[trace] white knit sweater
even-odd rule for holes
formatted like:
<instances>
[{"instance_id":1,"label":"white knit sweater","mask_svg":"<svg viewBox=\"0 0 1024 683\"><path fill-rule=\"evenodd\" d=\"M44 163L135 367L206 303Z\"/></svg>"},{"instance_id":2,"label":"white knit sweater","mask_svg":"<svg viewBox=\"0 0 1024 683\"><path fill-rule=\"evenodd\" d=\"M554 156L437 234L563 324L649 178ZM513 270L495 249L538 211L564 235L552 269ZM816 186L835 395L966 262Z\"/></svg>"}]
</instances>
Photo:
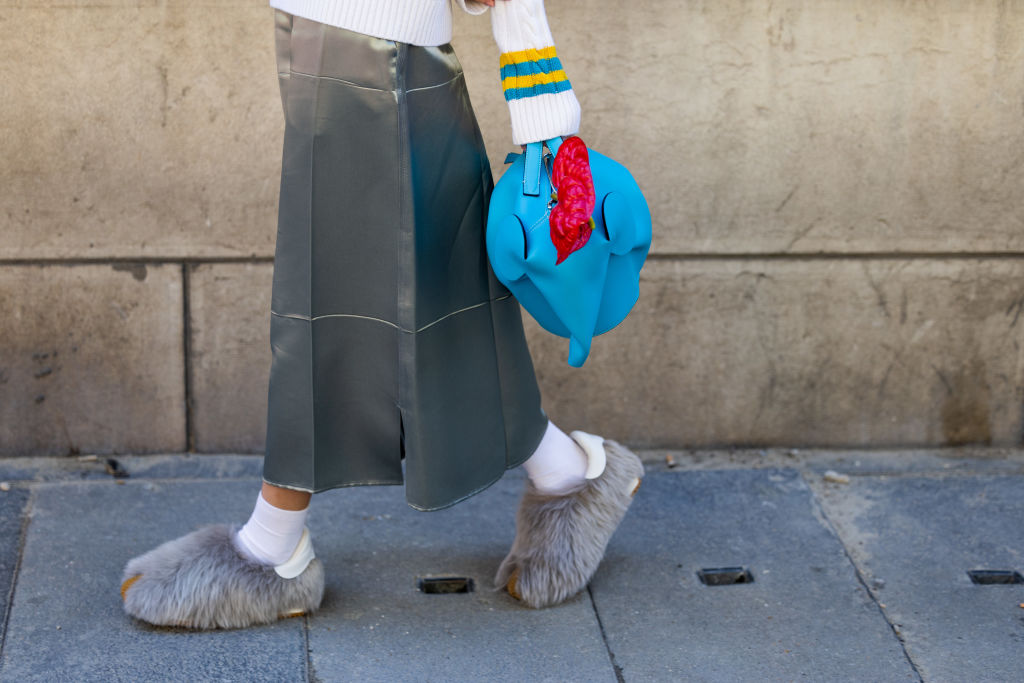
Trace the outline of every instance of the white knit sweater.
<instances>
[{"instance_id":1,"label":"white knit sweater","mask_svg":"<svg viewBox=\"0 0 1024 683\"><path fill-rule=\"evenodd\" d=\"M503 88L510 111L515 145L577 133L579 128L580 108L556 53L542 0L498 0L491 14L493 34L501 52L500 65ZM270 0L271 6L297 16L381 38L423 46L443 45L451 40L452 20L449 0ZM474 0L452 0L470 14L481 14L490 8Z\"/></svg>"}]
</instances>

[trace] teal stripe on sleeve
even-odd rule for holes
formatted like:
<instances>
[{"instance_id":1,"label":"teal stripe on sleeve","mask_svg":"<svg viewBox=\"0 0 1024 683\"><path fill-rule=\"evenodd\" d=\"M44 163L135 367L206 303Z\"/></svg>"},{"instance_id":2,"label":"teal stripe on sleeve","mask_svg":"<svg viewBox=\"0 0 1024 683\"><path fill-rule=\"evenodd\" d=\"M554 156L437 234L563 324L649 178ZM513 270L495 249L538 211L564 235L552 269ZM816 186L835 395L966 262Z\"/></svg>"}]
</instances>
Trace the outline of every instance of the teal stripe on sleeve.
<instances>
[{"instance_id":1,"label":"teal stripe on sleeve","mask_svg":"<svg viewBox=\"0 0 1024 683\"><path fill-rule=\"evenodd\" d=\"M532 75L542 73L552 73L563 69L560 59L556 57L552 59L546 59L516 63L507 65L501 68L501 78L503 79L514 76Z\"/></svg>"},{"instance_id":2,"label":"teal stripe on sleeve","mask_svg":"<svg viewBox=\"0 0 1024 683\"><path fill-rule=\"evenodd\" d=\"M573 89L568 79L556 83L540 84L526 88L512 88L504 91L506 101L523 99L543 94L555 94Z\"/></svg>"}]
</instances>

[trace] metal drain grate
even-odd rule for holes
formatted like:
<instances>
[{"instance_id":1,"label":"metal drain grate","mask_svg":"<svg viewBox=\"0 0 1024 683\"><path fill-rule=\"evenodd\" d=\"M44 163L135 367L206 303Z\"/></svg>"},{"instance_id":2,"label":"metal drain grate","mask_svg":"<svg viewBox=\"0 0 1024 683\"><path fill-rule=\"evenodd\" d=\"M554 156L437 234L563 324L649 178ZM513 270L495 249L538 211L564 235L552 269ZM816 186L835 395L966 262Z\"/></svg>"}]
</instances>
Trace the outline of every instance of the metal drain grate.
<instances>
[{"instance_id":1,"label":"metal drain grate","mask_svg":"<svg viewBox=\"0 0 1024 683\"><path fill-rule=\"evenodd\" d=\"M967 573L973 583L977 585L995 585L1024 584L1024 578L1019 572L1011 570L970 570Z\"/></svg>"},{"instance_id":2,"label":"metal drain grate","mask_svg":"<svg viewBox=\"0 0 1024 683\"><path fill-rule=\"evenodd\" d=\"M721 568L708 568L702 569L697 572L698 577L703 584L709 586L721 586L753 583L754 579L750 571L744 567L725 567Z\"/></svg>"},{"instance_id":3,"label":"metal drain grate","mask_svg":"<svg viewBox=\"0 0 1024 683\"><path fill-rule=\"evenodd\" d=\"M470 593L474 591L475 586L472 578L464 577L431 577L418 579L418 587L420 591L426 594L443 594Z\"/></svg>"}]
</instances>

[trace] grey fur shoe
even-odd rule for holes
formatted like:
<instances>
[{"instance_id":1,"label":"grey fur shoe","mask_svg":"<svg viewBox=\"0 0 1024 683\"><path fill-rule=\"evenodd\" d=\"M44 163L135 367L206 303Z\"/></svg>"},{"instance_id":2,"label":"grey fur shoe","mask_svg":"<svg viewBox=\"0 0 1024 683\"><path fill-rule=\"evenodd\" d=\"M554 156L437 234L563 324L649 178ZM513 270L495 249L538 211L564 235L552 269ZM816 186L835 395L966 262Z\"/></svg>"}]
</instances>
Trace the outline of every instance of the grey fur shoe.
<instances>
[{"instance_id":1,"label":"grey fur shoe","mask_svg":"<svg viewBox=\"0 0 1024 683\"><path fill-rule=\"evenodd\" d=\"M139 619L157 625L202 629L243 627L272 622L280 618L311 613L320 605L324 591L324 575L321 562L314 557L306 530L291 560L276 568L260 564L243 555L234 545L233 539L238 527L221 524L205 527L162 545L129 561L125 568L121 590L125 612ZM281 568L295 578L283 578Z\"/></svg>"},{"instance_id":2,"label":"grey fur shoe","mask_svg":"<svg viewBox=\"0 0 1024 683\"><path fill-rule=\"evenodd\" d=\"M578 488L563 495L552 496L540 493L529 480L517 513L516 536L510 552L501 565L495 578L496 589L504 588L514 597L531 607L538 608L554 605L574 595L585 587L598 567L610 538L624 516L640 483L644 470L640 458L616 442L581 432L572 432L572 436L588 455L588 469L585 482Z\"/></svg>"}]
</instances>

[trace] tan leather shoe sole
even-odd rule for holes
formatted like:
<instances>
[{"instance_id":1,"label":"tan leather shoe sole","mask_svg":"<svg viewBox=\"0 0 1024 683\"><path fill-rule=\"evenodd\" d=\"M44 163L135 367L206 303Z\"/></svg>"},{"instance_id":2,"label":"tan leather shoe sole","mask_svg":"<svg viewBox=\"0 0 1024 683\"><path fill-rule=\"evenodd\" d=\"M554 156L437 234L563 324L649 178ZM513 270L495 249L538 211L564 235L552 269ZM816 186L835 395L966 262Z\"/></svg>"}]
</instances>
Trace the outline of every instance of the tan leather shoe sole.
<instances>
[{"instance_id":1,"label":"tan leather shoe sole","mask_svg":"<svg viewBox=\"0 0 1024 683\"><path fill-rule=\"evenodd\" d=\"M123 582L120 589L120 594L123 602L126 600L126 594L129 589L137 580L141 578L142 574L136 574Z\"/></svg>"},{"instance_id":2,"label":"tan leather shoe sole","mask_svg":"<svg viewBox=\"0 0 1024 683\"><path fill-rule=\"evenodd\" d=\"M517 588L517 584L519 573L518 568L515 568L510 576L506 585L506 589L510 596L518 600L523 599Z\"/></svg>"}]
</instances>

